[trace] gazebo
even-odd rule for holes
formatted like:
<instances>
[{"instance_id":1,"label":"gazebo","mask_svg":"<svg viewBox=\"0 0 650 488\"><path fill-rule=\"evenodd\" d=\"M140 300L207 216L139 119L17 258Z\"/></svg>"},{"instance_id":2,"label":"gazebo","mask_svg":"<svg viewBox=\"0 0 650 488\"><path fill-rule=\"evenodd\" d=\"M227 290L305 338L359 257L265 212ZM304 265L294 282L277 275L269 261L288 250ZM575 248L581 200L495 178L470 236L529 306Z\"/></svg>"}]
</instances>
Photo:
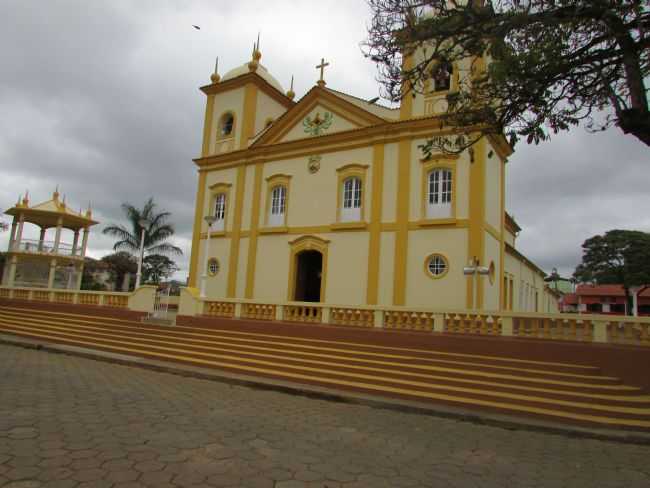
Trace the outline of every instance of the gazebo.
<instances>
[{"instance_id":1,"label":"gazebo","mask_svg":"<svg viewBox=\"0 0 650 488\"><path fill-rule=\"evenodd\" d=\"M80 289L90 227L98 223L92 219L92 213L90 207L85 212L72 210L66 205L65 197L61 201L58 189L52 194L52 199L30 207L28 193L13 206L4 213L13 216L9 245L2 280L3 287L31 287L69 289L76 290ZM27 239L22 236L26 224L33 224L40 228L39 239ZM72 244L62 242L62 231L65 229L72 231L74 235ZM54 240L45 240L48 229L55 229ZM83 229L81 244L78 239Z\"/></svg>"}]
</instances>

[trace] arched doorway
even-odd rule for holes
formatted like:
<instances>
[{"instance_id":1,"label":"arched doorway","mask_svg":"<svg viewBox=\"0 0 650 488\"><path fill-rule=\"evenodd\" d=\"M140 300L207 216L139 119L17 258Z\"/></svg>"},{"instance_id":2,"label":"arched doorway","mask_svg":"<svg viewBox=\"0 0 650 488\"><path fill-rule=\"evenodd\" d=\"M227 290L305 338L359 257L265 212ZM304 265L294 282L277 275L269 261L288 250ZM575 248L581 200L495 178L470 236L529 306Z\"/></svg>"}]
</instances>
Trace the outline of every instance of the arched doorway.
<instances>
[{"instance_id":1,"label":"arched doorway","mask_svg":"<svg viewBox=\"0 0 650 488\"><path fill-rule=\"evenodd\" d=\"M316 250L305 250L295 255L296 277L294 295L293 299L296 301L309 302L320 302L321 298L322 273L323 257L322 253Z\"/></svg>"},{"instance_id":2,"label":"arched doorway","mask_svg":"<svg viewBox=\"0 0 650 488\"><path fill-rule=\"evenodd\" d=\"M289 277L287 291L287 301L320 302L325 302L326 298L328 259L328 249L329 241L316 236L303 236L288 243L290 246Z\"/></svg>"}]
</instances>

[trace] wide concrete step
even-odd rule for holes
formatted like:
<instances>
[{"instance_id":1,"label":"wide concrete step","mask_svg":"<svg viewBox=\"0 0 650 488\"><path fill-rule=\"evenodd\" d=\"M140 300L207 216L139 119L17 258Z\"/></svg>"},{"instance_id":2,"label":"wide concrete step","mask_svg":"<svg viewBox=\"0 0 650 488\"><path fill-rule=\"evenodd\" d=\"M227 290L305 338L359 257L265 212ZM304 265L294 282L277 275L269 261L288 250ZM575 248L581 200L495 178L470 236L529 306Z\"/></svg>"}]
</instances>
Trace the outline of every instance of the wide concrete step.
<instances>
[{"instance_id":1,"label":"wide concrete step","mask_svg":"<svg viewBox=\"0 0 650 488\"><path fill-rule=\"evenodd\" d=\"M424 349L380 346L355 342L273 335L271 326L268 334L252 333L227 327L162 327L121 319L2 306L0 310L0 332L77 346L216 368L231 372L275 378L347 390L438 403L586 424L608 425L643 430L650 429L650 397L640 388L622 384L618 378L605 376L594 366L453 353Z\"/></svg>"}]
</instances>

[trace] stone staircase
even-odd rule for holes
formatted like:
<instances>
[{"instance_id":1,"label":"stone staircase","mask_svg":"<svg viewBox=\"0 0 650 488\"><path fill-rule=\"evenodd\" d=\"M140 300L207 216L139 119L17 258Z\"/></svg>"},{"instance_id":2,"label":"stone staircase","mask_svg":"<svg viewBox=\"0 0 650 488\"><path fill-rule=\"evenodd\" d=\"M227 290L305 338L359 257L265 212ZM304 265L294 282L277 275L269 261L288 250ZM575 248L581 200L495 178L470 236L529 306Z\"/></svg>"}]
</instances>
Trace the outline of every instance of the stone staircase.
<instances>
[{"instance_id":1,"label":"stone staircase","mask_svg":"<svg viewBox=\"0 0 650 488\"><path fill-rule=\"evenodd\" d=\"M8 334L37 340L222 370L231 373L293 382L387 398L394 398L508 415L533 417L549 421L596 427L650 431L650 395L642 388L625 384L618 378L603 374L598 366L562 361L530 360L496 354L465 353L434 345L420 333L356 331L338 327L274 323L255 321L213 320L170 327L142 323L134 319L113 317L87 311L58 311L5 302L0 304L0 334Z\"/></svg>"}]
</instances>

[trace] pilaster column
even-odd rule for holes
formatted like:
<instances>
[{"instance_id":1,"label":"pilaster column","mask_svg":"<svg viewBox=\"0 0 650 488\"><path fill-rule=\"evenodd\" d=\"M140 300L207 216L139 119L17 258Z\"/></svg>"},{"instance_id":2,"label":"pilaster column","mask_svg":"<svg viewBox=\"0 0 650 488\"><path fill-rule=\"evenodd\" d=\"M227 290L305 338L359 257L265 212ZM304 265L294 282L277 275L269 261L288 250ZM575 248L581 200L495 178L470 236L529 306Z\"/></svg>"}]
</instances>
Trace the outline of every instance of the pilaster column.
<instances>
[{"instance_id":1,"label":"pilaster column","mask_svg":"<svg viewBox=\"0 0 650 488\"><path fill-rule=\"evenodd\" d=\"M43 251L46 228L41 228L39 239L38 251L41 252Z\"/></svg>"},{"instance_id":2,"label":"pilaster column","mask_svg":"<svg viewBox=\"0 0 650 488\"><path fill-rule=\"evenodd\" d=\"M24 214L21 213L19 216L19 220L17 232L17 236L14 240L14 243L13 250L16 251L19 249L21 241L22 241L22 237L24 225Z\"/></svg>"},{"instance_id":3,"label":"pilaster column","mask_svg":"<svg viewBox=\"0 0 650 488\"><path fill-rule=\"evenodd\" d=\"M77 248L79 239L79 229L78 229L74 231L74 237L72 249L72 256L76 256L77 252Z\"/></svg>"},{"instance_id":4,"label":"pilaster column","mask_svg":"<svg viewBox=\"0 0 650 488\"><path fill-rule=\"evenodd\" d=\"M52 259L50 262L49 274L48 279L48 289L52 289L54 286L55 273L56 269L57 261L56 259Z\"/></svg>"},{"instance_id":5,"label":"pilaster column","mask_svg":"<svg viewBox=\"0 0 650 488\"><path fill-rule=\"evenodd\" d=\"M13 218L11 229L10 239L9 244L8 251L12 251L13 250L14 242L16 238L16 232L18 223L18 219L15 215Z\"/></svg>"},{"instance_id":6,"label":"pilaster column","mask_svg":"<svg viewBox=\"0 0 650 488\"><path fill-rule=\"evenodd\" d=\"M83 257L87 256L86 255L88 240L89 230L86 226L83 231L82 245L81 256Z\"/></svg>"},{"instance_id":7,"label":"pilaster column","mask_svg":"<svg viewBox=\"0 0 650 488\"><path fill-rule=\"evenodd\" d=\"M57 254L59 249L61 236L62 226L62 219L60 216L57 222L57 223L55 239L53 252Z\"/></svg>"}]
</instances>

